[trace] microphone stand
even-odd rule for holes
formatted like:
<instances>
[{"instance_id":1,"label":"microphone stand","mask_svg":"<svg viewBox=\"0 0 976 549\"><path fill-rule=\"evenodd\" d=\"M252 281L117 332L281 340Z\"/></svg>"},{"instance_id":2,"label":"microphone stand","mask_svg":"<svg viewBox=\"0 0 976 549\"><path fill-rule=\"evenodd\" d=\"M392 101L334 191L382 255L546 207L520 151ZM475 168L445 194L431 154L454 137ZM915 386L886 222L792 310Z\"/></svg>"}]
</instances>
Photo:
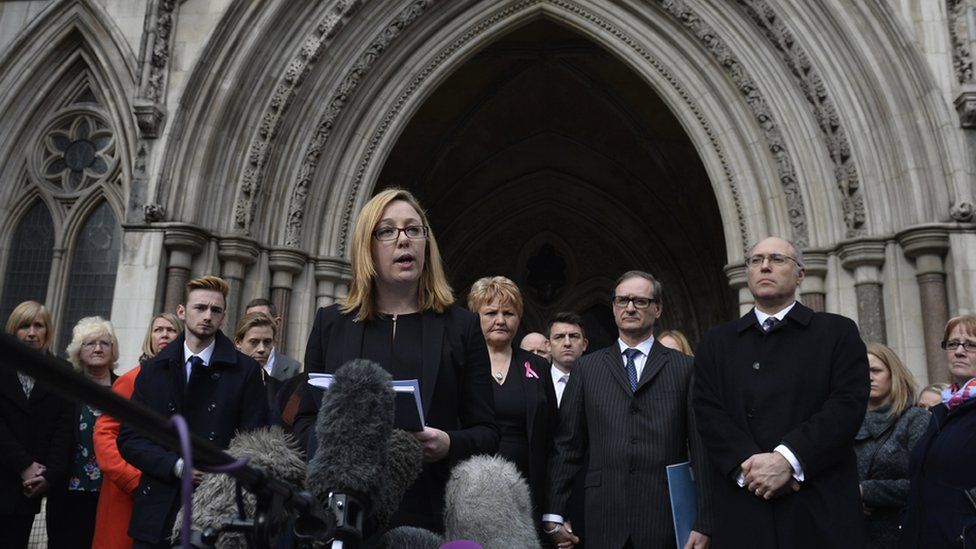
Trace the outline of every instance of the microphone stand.
<instances>
[{"instance_id":1,"label":"microphone stand","mask_svg":"<svg viewBox=\"0 0 976 549\"><path fill-rule=\"evenodd\" d=\"M0 365L12 371L21 371L61 397L76 403L85 403L105 412L171 450L180 452L180 441L168 418L139 404L130 401L75 372L65 361L38 351L24 344L9 334L1 333L0 338ZM335 517L328 516L316 498L307 492L299 492L283 481L269 475L260 467L245 465L227 473L257 497L257 508L254 518L243 523L235 523L220 530L247 531L256 548L268 548L279 524L272 524L272 516L284 516L283 511L296 515L296 537L300 542L329 541L335 534ZM197 435L190 433L190 441L195 462L207 466L219 466L234 463L236 459Z\"/></svg>"}]
</instances>

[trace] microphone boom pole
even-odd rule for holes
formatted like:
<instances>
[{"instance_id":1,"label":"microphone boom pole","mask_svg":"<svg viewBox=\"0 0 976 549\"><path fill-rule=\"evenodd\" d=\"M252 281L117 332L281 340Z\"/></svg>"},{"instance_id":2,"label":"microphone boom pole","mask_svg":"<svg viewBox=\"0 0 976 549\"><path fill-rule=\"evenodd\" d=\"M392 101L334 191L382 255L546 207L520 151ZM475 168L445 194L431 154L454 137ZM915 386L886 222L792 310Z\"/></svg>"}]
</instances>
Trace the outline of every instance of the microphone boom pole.
<instances>
[{"instance_id":1,"label":"microphone boom pole","mask_svg":"<svg viewBox=\"0 0 976 549\"><path fill-rule=\"evenodd\" d=\"M169 419L156 412L122 397L69 368L64 361L31 348L10 335L3 332L0 336L0 365L13 371L21 371L61 397L76 403L85 403L105 412L171 450L180 452L180 440ZM335 519L330 520L319 501L307 492L298 492L288 484L269 475L261 468L245 465L225 473L235 478L244 488L258 496L275 500L288 511L297 515L297 524L301 524L301 539L327 541L334 535ZM220 467L238 460L195 434L189 433L194 462L205 466ZM267 541L254 540L259 545Z\"/></svg>"}]
</instances>

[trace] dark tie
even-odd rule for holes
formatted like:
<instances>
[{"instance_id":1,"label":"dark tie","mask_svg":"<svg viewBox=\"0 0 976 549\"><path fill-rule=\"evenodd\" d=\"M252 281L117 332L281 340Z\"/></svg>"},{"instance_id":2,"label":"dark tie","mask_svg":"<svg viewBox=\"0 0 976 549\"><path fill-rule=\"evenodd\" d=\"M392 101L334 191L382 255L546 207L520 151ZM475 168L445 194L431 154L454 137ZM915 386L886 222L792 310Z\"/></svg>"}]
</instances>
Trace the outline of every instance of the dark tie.
<instances>
[{"instance_id":1,"label":"dark tie","mask_svg":"<svg viewBox=\"0 0 976 549\"><path fill-rule=\"evenodd\" d=\"M763 322L762 327L764 332L768 333L775 327L780 324L781 321L775 317L769 317Z\"/></svg>"},{"instance_id":2,"label":"dark tie","mask_svg":"<svg viewBox=\"0 0 976 549\"><path fill-rule=\"evenodd\" d=\"M632 392L636 390L638 378L637 377L635 358L642 353L640 350L633 348L629 348L624 351L624 355L626 356L626 370Z\"/></svg>"},{"instance_id":3,"label":"dark tie","mask_svg":"<svg viewBox=\"0 0 976 549\"><path fill-rule=\"evenodd\" d=\"M190 357L189 361L191 366L190 370L190 374L187 380L187 386L195 373L199 374L205 366L203 359L196 355Z\"/></svg>"}]
</instances>

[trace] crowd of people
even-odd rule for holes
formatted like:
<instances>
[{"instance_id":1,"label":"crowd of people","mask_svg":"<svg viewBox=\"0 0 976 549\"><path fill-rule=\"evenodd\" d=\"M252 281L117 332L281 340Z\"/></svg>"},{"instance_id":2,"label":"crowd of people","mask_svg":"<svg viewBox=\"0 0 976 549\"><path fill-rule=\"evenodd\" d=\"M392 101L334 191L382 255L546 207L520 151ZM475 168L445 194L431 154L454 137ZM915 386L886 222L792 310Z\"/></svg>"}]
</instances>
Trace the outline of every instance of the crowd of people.
<instances>
[{"instance_id":1,"label":"crowd of people","mask_svg":"<svg viewBox=\"0 0 976 549\"><path fill-rule=\"evenodd\" d=\"M775 236L755 244L745 261L754 310L708 331L694 349L682 332L654 330L662 311L663 286L650 272L624 272L608 292L619 339L607 348L590 350L582 317L571 311L554 314L542 331L522 335L523 297L517 283L503 276L486 276L471 285L465 309L457 304L424 210L409 192L393 189L380 192L360 211L351 241L352 279L347 297L317 312L302 363L281 353L277 343L282 320L271 300L251 300L229 338L222 333L229 286L215 275L190 280L177 311L150 318L139 364L117 377L119 343L110 321L99 317L82 318L73 329L65 367L163 415L181 414L194 433L225 449L236 432L280 424L308 460L316 454L315 424L324 392L308 385L308 373L333 373L350 360L362 358L376 362L395 379L419 381L425 426L412 434L423 448L424 467L389 523L443 532L445 491L454 464L479 454L497 454L515 465L530 489L538 544L562 548L654 548L676 546L666 466L688 461L694 471L697 513L684 547L966 547L976 544L976 329L976 315L959 316L948 321L942 343L948 365L947 382L918 390L911 373L894 351L878 342L863 343L853 320L809 309L794 298L805 274L802 250ZM49 547L170 547L181 482L201 483L203 472L185 466L181 455L89 405L66 401L23 373L0 368L0 547L24 548L44 497ZM52 318L43 304L28 300L12 310L5 331L26 345L53 357Z\"/></svg>"}]
</instances>

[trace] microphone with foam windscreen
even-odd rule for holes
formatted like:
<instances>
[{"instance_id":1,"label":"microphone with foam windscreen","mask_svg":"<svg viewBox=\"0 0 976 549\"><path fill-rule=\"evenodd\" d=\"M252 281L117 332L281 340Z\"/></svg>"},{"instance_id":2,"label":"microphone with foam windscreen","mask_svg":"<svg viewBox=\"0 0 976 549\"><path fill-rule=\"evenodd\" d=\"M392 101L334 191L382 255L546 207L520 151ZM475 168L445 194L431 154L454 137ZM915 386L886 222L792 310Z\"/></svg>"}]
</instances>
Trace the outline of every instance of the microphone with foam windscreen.
<instances>
[{"instance_id":1,"label":"microphone with foam windscreen","mask_svg":"<svg viewBox=\"0 0 976 549\"><path fill-rule=\"evenodd\" d=\"M315 428L318 445L316 453L308 463L307 476L307 488L337 517L333 547L358 548L362 543L364 522L374 503L380 501L387 480L389 461L389 441L393 430L394 398L390 375L378 365L366 360L352 360L338 369L329 388L324 392Z\"/></svg>"},{"instance_id":2,"label":"microphone with foam windscreen","mask_svg":"<svg viewBox=\"0 0 976 549\"><path fill-rule=\"evenodd\" d=\"M446 488L444 517L445 537L449 540L473 540L487 549L527 548L540 546L533 514L532 501L528 484L514 464L501 457L481 455L470 458L456 465L453 469Z\"/></svg>"},{"instance_id":3,"label":"microphone with foam windscreen","mask_svg":"<svg viewBox=\"0 0 976 549\"><path fill-rule=\"evenodd\" d=\"M423 451L421 443L411 434L399 429L394 429L391 434L388 445L387 461L385 477L385 481L373 502L373 507L370 516L373 520L377 531L385 530L390 520L400 505L407 490L414 482L423 470Z\"/></svg>"}]
</instances>

